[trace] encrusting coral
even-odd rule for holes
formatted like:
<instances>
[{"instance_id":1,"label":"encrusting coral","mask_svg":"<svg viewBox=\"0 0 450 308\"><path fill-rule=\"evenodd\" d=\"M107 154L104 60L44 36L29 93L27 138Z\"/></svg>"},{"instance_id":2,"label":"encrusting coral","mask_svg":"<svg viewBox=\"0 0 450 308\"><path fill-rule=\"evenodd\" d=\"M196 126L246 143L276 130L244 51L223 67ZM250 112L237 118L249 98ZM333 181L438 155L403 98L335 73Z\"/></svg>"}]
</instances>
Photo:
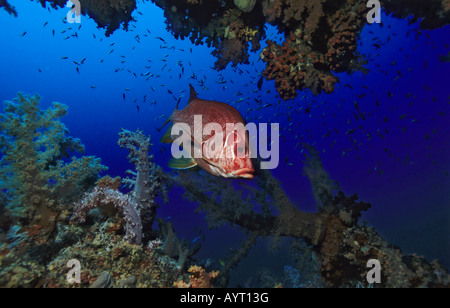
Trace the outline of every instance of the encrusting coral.
<instances>
[{"instance_id":1,"label":"encrusting coral","mask_svg":"<svg viewBox=\"0 0 450 308\"><path fill-rule=\"evenodd\" d=\"M174 286L178 288L212 288L211 280L215 278L219 275L219 271L213 271L209 273L207 272L201 267L195 265L188 268L188 272L192 274L189 277L189 282L185 282L181 280L174 282Z\"/></svg>"},{"instance_id":2,"label":"encrusting coral","mask_svg":"<svg viewBox=\"0 0 450 308\"><path fill-rule=\"evenodd\" d=\"M86 234L76 243L62 250L47 266L47 271L41 278L43 286L50 288L70 287L83 288L87 287L96 288L163 288L172 287L174 282L185 278L185 274L176 267L176 261L167 256L162 255L153 249L128 243L121 234L121 228L116 219L109 219L105 221L96 223L90 227L90 232ZM67 280L67 261L77 259L81 265L80 283L72 283ZM80 227L71 226L72 230Z\"/></svg>"}]
</instances>

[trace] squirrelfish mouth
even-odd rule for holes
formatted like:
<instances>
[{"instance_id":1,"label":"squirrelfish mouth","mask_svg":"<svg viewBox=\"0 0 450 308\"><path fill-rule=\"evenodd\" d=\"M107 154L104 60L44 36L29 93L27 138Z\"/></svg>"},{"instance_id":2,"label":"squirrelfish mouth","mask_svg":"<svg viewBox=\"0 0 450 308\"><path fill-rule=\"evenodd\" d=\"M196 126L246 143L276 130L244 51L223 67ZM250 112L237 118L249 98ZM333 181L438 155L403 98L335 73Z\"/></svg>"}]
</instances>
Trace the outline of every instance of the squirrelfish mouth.
<instances>
[{"instance_id":1,"label":"squirrelfish mouth","mask_svg":"<svg viewBox=\"0 0 450 308\"><path fill-rule=\"evenodd\" d=\"M221 172L226 173L225 169L219 165L219 164L207 159L204 157L203 156L203 160L210 165L215 167L219 169Z\"/></svg>"},{"instance_id":2,"label":"squirrelfish mouth","mask_svg":"<svg viewBox=\"0 0 450 308\"><path fill-rule=\"evenodd\" d=\"M254 178L254 174L255 170L252 168L244 168L236 171L232 172L233 175L241 178L252 179Z\"/></svg>"}]
</instances>

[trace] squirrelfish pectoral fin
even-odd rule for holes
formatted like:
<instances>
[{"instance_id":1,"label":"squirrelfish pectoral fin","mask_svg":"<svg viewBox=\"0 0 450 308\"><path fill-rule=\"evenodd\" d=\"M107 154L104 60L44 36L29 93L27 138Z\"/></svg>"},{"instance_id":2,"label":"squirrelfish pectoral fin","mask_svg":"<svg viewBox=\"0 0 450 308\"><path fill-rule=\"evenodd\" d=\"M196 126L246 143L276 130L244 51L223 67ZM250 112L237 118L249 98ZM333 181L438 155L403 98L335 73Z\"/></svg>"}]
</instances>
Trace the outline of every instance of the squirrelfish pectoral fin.
<instances>
[{"instance_id":1,"label":"squirrelfish pectoral fin","mask_svg":"<svg viewBox=\"0 0 450 308\"><path fill-rule=\"evenodd\" d=\"M170 168L179 169L188 169L193 168L197 166L197 164L193 158L184 158L184 157L177 159L172 157L168 165Z\"/></svg>"},{"instance_id":2,"label":"squirrelfish pectoral fin","mask_svg":"<svg viewBox=\"0 0 450 308\"><path fill-rule=\"evenodd\" d=\"M197 165L193 167L185 170L187 172L197 172L201 170L203 170Z\"/></svg>"},{"instance_id":3,"label":"squirrelfish pectoral fin","mask_svg":"<svg viewBox=\"0 0 450 308\"><path fill-rule=\"evenodd\" d=\"M161 138L161 143L172 143L174 140L171 135L172 128L173 124L171 124L168 128L164 134Z\"/></svg>"}]
</instances>

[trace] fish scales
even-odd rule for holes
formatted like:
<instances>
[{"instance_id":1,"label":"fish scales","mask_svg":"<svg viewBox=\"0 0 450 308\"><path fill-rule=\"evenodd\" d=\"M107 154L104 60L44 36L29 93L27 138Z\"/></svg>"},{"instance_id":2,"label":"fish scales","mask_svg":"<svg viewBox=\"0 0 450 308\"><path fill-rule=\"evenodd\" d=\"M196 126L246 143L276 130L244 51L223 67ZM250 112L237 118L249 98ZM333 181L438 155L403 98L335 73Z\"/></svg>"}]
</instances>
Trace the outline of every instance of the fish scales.
<instances>
[{"instance_id":1,"label":"fish scales","mask_svg":"<svg viewBox=\"0 0 450 308\"><path fill-rule=\"evenodd\" d=\"M249 140L248 133L244 127L245 122L238 110L231 106L222 102L199 99L196 94L191 84L190 87L190 98L186 107L182 111L176 108L166 123L170 120L174 125L179 124L185 124L189 126L189 131L183 131L187 134L191 141L190 151L190 157L186 157L179 159L172 158L169 164L172 168L181 169L188 169L198 167L214 175L229 178L240 178L253 179L255 171L250 156ZM204 130L207 124L211 124L216 123L220 125L223 133L223 146L216 148L214 134L204 134ZM165 134L160 141L167 143L174 142L173 136L169 137L171 128ZM201 116L201 125L195 122L196 116ZM233 125L232 130L227 132L227 124ZM201 151L201 157L196 157L198 152ZM201 140L195 138L201 135ZM214 145L215 151L210 147ZM214 133L215 127L211 127Z\"/></svg>"},{"instance_id":2,"label":"fish scales","mask_svg":"<svg viewBox=\"0 0 450 308\"><path fill-rule=\"evenodd\" d=\"M176 110L171 119L175 123L185 123L192 127L193 127L200 131L193 131L193 134L198 133L202 133L202 127L194 127L194 119L195 115L201 115L203 126L208 123L216 123L222 126L223 131L225 132L227 123L233 124L238 123L244 123L244 120L238 111L233 107L221 102L196 99L189 104L181 111ZM206 141L209 137L204 135L202 141Z\"/></svg>"}]
</instances>

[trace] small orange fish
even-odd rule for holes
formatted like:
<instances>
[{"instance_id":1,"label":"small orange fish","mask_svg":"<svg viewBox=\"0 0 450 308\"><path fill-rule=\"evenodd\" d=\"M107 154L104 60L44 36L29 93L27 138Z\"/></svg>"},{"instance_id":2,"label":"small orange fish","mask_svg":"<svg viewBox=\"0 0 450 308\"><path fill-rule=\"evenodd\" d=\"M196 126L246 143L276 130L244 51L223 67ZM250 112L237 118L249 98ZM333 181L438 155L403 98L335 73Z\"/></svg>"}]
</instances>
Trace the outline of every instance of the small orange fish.
<instances>
[{"instance_id":1,"label":"small orange fish","mask_svg":"<svg viewBox=\"0 0 450 308\"><path fill-rule=\"evenodd\" d=\"M171 121L172 125L161 139L162 143L171 143L175 141L171 134L173 125L183 123L190 127L189 131L183 130L183 134L186 133L188 138L193 146L190 147L190 157L186 157L177 159L173 158L169 163L170 168L183 169L188 169L198 167L214 175L229 178L240 178L253 179L255 171L250 156L250 152L248 132L245 128L245 123L243 118L239 112L231 106L221 102L198 99L194 88L190 84L190 96L188 104L183 110L178 110L178 102L176 108L164 125ZM222 143L219 147L212 141L217 132L213 129L210 134L204 134L204 128L215 123L222 127L223 137ZM194 122L200 115L202 120L202 125L195 125ZM226 129L230 127L235 127L235 129ZM219 132L216 138L220 139ZM202 155L195 155L200 152Z\"/></svg>"}]
</instances>

